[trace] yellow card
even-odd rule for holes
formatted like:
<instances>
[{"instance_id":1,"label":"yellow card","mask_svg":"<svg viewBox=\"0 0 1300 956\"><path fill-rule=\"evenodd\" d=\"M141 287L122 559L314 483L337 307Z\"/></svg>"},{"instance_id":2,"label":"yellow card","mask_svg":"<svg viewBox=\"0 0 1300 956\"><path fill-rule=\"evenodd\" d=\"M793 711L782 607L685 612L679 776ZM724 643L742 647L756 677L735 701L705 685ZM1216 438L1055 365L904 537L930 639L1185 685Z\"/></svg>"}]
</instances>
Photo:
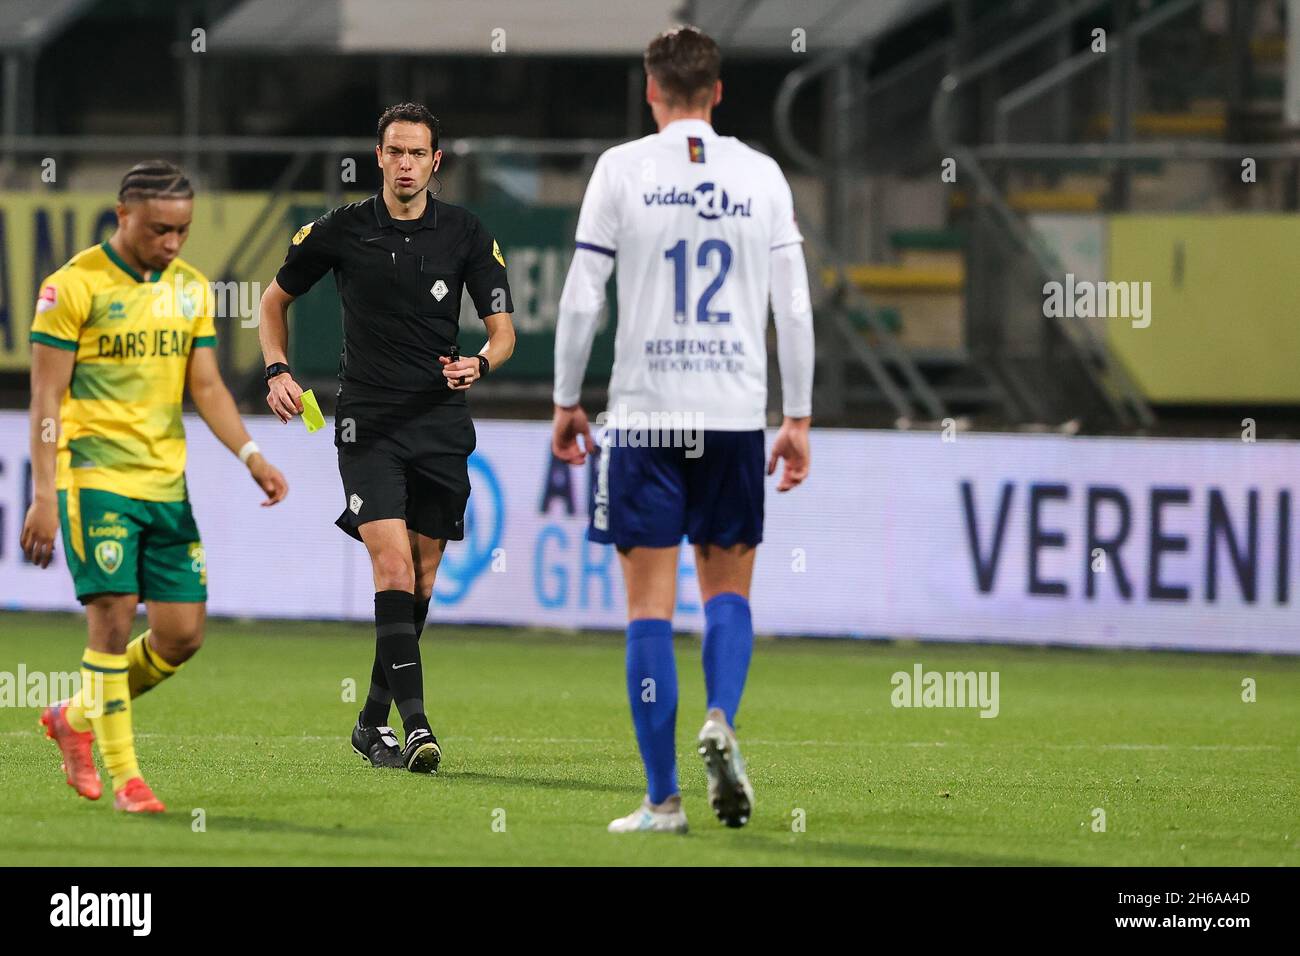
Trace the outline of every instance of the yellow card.
<instances>
[{"instance_id":1,"label":"yellow card","mask_svg":"<svg viewBox=\"0 0 1300 956\"><path fill-rule=\"evenodd\" d=\"M302 393L301 399L303 407L302 418L309 434L325 427L325 420L313 391L309 389Z\"/></svg>"}]
</instances>

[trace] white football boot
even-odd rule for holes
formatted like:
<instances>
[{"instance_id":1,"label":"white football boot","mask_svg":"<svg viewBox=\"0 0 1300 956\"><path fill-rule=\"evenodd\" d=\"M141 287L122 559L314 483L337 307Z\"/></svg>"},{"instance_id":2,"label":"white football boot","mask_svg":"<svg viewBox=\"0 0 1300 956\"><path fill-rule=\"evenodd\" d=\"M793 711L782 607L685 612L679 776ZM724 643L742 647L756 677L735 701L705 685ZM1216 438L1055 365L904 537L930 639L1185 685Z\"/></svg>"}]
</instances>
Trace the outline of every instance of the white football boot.
<instances>
[{"instance_id":1,"label":"white football boot","mask_svg":"<svg viewBox=\"0 0 1300 956\"><path fill-rule=\"evenodd\" d=\"M699 734L697 751L704 760L707 775L709 803L719 820L729 827L736 828L744 826L751 816L754 800L754 794L734 732L724 721L711 718L706 721Z\"/></svg>"},{"instance_id":2,"label":"white football boot","mask_svg":"<svg viewBox=\"0 0 1300 956\"><path fill-rule=\"evenodd\" d=\"M679 798L675 802L676 806L671 809L664 809L669 801L657 808L652 805L647 795L640 807L628 815L614 820L606 827L609 833L657 832L682 834L688 831L687 819Z\"/></svg>"}]
</instances>

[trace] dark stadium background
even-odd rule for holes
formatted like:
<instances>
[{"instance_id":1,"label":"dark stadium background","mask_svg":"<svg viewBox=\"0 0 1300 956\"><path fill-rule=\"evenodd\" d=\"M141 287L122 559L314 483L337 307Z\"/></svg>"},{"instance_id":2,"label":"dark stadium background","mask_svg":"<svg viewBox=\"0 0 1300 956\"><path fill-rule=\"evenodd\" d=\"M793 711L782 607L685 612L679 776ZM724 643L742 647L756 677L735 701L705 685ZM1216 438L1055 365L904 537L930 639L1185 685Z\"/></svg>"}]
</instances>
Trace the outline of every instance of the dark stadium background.
<instances>
[{"instance_id":1,"label":"dark stadium background","mask_svg":"<svg viewBox=\"0 0 1300 956\"><path fill-rule=\"evenodd\" d=\"M1296 166L1283 107L1286 64L1284 2L1105 2L1064 5L1052 0L808 4L786 13L778 2L701 2L651 5L717 32L725 51L724 95L717 126L775 155L793 182L813 268L846 267L818 288L818 324L825 347L819 355L818 422L854 426L955 418L984 427L1061 426L1092 432L1233 435L1252 413L1261 438L1300 435L1300 394L1221 395L1212 382L1171 396L1150 393L1121 359L1115 376L1109 347L1073 346L1074 333L1036 320L1023 292L1037 286L1025 247L988 220L1004 212L965 175L959 184L941 183L935 170L955 146L1009 149L1007 159L980 156L981 171L1005 201L1032 192L1032 204L1013 213L1287 211L1297 205ZM339 199L338 160L359 159L355 195L375 188L365 146L381 107L404 98L426 101L444 123L446 199L510 213L513 204L572 213L598 148L652 131L638 59L625 27L614 55L599 30L585 43L580 9L553 30L570 38L563 52L532 52L519 30L503 52L487 52L489 30L527 5L432 4L430 21L448 28L411 31L394 52L346 52L341 39L341 3L11 1L0 33L5 144L0 186L31 191L40 157L57 159L61 176L40 191L110 191L115 175L143 151L183 161L204 191L272 194L290 188ZM1143 28L1128 82L1115 79L1122 56L1058 77L998 130L996 102L1088 49L1097 28L1118 40L1130 23ZM544 416L547 336L523 340L528 359L507 372L514 385L481 397L485 415ZM1259 189L1242 186L1236 162L1215 148L1250 142L1277 151L1259 160ZM25 404L22 341L0 368L0 400L10 408ZM24 327L30 276L6 276L6 342ZM255 355L225 351L249 410L260 411ZM969 72L940 132L933 113L940 78L963 64ZM211 278L262 279L269 250L254 269L246 262L203 263ZM319 385L328 382L335 339L326 335L309 362ZM501 185L512 175L546 176L529 202ZM256 238L292 228L292 214L269 208ZM1069 145L1114 148L1106 160L1069 156ZM862 345L885 358L888 373L873 372ZM882 377L901 387L911 402L890 401ZM805 31L805 50L791 50L795 28ZM1236 357L1224 377L1250 375ZM193 52L193 30L204 30L205 51ZM918 266L872 275L871 266ZM1037 147L1057 150L1050 160L1033 155ZM934 389L920 397L917 378ZM903 354L891 363L893 338Z\"/></svg>"},{"instance_id":2,"label":"dark stadium background","mask_svg":"<svg viewBox=\"0 0 1300 956\"><path fill-rule=\"evenodd\" d=\"M182 256L235 292L238 309L218 319L220 365L255 436L292 484L284 506L263 510L237 462L191 417L189 484L211 571L209 642L181 680L139 706L141 749L179 824L142 839L70 797L28 708L0 707L0 863L113 866L126 851L142 865L371 864L382 858L429 864L1295 866L1295 758L1300 742L1300 383L1295 260L1300 238L1300 0L429 0L0 0L0 674L72 668L86 634L61 557L44 573L23 561L17 539L28 502L28 330L41 278L108 232L121 173L156 155L182 164L198 187L194 230ZM624 598L616 560L583 538L591 475L550 459L552 333L579 204L596 156L613 144L654 132L639 55L651 36L677 22L695 22L722 45L724 97L713 124L776 157L791 184L810 272L817 344L811 479L791 495L770 494L752 601L759 642L739 728L760 798L753 823L739 834L706 828L698 765L683 771L693 835L670 845L610 845L602 826L643 792L622 689ZM363 551L331 525L342 497L330 437L268 416L250 290L269 283L295 230L328 208L375 192L374 126L381 109L400 100L421 100L443 120L442 199L472 207L501 240L516 306L517 354L470 393L479 439L465 540L447 549L425 642L438 647L427 696L448 757L434 789L365 775L343 740L357 708L338 693L368 658L372 589ZM291 311L291 364L331 415L339 346L338 297L324 280ZM918 669L1002 674L999 715L891 705L891 677ZM1150 319L1051 315L1046 288L1072 280L1150 284ZM702 700L698 656L702 615L685 548L675 625L684 705ZM602 410L616 314L596 339L583 404ZM769 426L782 419L774 330L769 333ZM465 309L460 349L477 350L479 322ZM489 829L493 809L509 811L509 837ZM207 810L208 833L190 832L188 812Z\"/></svg>"}]
</instances>

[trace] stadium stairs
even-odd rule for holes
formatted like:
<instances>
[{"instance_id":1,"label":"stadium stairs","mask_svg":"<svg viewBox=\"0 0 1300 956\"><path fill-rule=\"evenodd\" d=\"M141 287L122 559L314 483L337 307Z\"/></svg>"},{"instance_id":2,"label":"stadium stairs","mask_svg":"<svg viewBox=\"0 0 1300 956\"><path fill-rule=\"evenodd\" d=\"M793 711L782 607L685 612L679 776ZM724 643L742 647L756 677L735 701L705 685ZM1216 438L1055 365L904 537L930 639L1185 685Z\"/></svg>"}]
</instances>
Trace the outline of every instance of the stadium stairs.
<instances>
[{"instance_id":1,"label":"stadium stairs","mask_svg":"<svg viewBox=\"0 0 1300 956\"><path fill-rule=\"evenodd\" d=\"M899 351L941 402L941 412L981 417L1001 424L1028 423L1008 399L1008 388L982 368L968 347L971 328L969 277L972 191L969 181L946 191L946 217L918 229L916 220L897 220L881 253L820 270L827 288L843 276L862 297L844 305L848 325L878 357ZM1246 94L1231 110L1220 77L1178 63L1181 52L1194 48L1211 58L1221 52L1222 37L1207 36L1195 16L1178 16L1160 26L1159 55L1143 58L1134 83L1148 106L1132 114L1132 130L1136 140L1267 141L1282 138L1281 107L1285 38L1274 35L1255 36L1249 43L1250 62L1244 72ZM994 177L1006 207L1019 219L1035 214L1096 214L1118 209L1220 208L1231 201L1209 168L1191 169L1153 159L1128 164L1130 192L1124 207L1116 207L1112 164L1083 159L1042 167L1008 165ZM1082 142L1108 142L1112 124L1105 85L1078 91L1070 135ZM894 96L884 103L870 102L871 137L876 143L914 141L918 115L913 102ZM887 152L868 146L868 174L911 174L917 182L934 182L933 169L940 156L899 149L892 163ZM1010 89L1053 67L1055 58L1010 62L992 75L994 88ZM878 370L845 372L851 382L875 384L876 388L849 387L845 394L849 402L882 400ZM1081 369L1099 391L1114 386L1104 369ZM1078 427L1058 405L1051 416L1062 428ZM912 61L942 63L947 57L921 52ZM932 68L923 81L914 74L912 88L924 88L936 77ZM876 81L866 82L864 100L870 100ZM1090 424L1105 430L1104 412ZM904 385L904 375L893 372L894 385Z\"/></svg>"}]
</instances>

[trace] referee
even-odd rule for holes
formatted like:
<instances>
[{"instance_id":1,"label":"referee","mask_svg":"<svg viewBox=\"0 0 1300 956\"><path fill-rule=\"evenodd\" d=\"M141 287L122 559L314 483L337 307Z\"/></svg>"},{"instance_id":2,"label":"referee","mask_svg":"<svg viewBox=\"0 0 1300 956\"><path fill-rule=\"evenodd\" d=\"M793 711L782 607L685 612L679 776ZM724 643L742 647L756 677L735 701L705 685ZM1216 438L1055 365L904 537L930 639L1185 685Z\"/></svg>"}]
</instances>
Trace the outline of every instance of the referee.
<instances>
[{"instance_id":1,"label":"referee","mask_svg":"<svg viewBox=\"0 0 1300 956\"><path fill-rule=\"evenodd\" d=\"M370 764L434 774L442 756L425 712L419 640L428 612L436 572L447 541L464 539L464 512L470 491L467 462L477 443L464 392L511 356L515 341L504 257L482 222L465 209L436 200L426 189L442 158L437 120L423 105L404 103L385 110L378 122L376 156L384 184L376 196L334 209L295 233L283 265L261 300L259 334L265 362L269 406L284 423L302 411L301 392L286 361L288 305L333 270L343 309L343 337L335 435L345 505L337 526L367 546L375 585L376 651L369 694L351 736L353 749ZM457 338L462 289L467 289L490 336L480 354L459 358ZM393 700L405 727L405 745L401 749L387 719Z\"/></svg>"}]
</instances>

